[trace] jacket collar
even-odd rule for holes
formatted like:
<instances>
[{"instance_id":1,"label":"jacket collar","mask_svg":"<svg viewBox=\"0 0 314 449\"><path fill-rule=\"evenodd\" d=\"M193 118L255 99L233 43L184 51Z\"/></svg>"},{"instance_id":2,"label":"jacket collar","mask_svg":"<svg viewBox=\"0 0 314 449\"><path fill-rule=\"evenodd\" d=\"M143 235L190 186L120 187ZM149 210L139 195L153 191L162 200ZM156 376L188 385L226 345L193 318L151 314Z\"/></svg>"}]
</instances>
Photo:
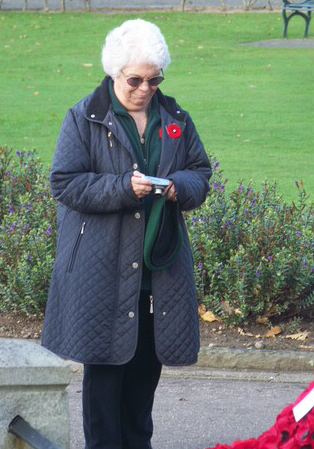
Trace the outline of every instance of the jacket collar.
<instances>
[{"instance_id":1,"label":"jacket collar","mask_svg":"<svg viewBox=\"0 0 314 449\"><path fill-rule=\"evenodd\" d=\"M106 76L103 80L101 84L92 92L91 96L86 108L86 115L88 119L93 119L103 122L106 116L110 106L109 83L110 77Z\"/></svg>"},{"instance_id":2,"label":"jacket collar","mask_svg":"<svg viewBox=\"0 0 314 449\"><path fill-rule=\"evenodd\" d=\"M110 106L109 83L110 77L106 76L103 80L101 84L92 92L91 96L86 108L86 115L88 119L94 120L98 121L103 122L106 116ZM177 105L176 100L172 97L163 95L159 87L156 92L157 93L158 101L173 118L178 121L184 122L186 117L186 112Z\"/></svg>"}]
</instances>

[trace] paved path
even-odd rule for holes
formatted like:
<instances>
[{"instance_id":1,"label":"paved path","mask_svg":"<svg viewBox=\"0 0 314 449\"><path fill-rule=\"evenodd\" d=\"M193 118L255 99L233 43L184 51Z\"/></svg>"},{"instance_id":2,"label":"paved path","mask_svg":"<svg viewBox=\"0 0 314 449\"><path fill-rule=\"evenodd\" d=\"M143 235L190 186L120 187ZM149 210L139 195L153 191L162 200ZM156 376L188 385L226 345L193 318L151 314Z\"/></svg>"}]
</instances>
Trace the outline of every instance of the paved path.
<instances>
[{"instance_id":1,"label":"paved path","mask_svg":"<svg viewBox=\"0 0 314 449\"><path fill-rule=\"evenodd\" d=\"M270 427L274 422L277 415L286 404L293 402L300 393L309 385L300 374L300 382L277 383L256 381L202 378L172 378L163 376L158 387L155 400L154 415L155 431L153 439L153 449L203 449L207 446L221 442L229 443L238 438L247 438L257 436ZM72 382L68 388L70 404L71 428L71 449L84 449L81 416L81 386L82 376L78 374L73 374Z\"/></svg>"},{"instance_id":2,"label":"paved path","mask_svg":"<svg viewBox=\"0 0 314 449\"><path fill-rule=\"evenodd\" d=\"M135 8L144 7L167 7L180 6L180 0L92 0L92 8L102 8L106 7L110 8L125 7ZM3 0L2 9L22 9L24 4L24 0ZM221 6L220 0L193 0L191 5L198 6L212 6L217 7ZM84 0L66 0L66 7L69 9L84 7ZM43 7L44 1L42 0L28 0L28 5L29 9L40 9ZM243 0L226 0L227 7L239 7L243 8ZM60 9L60 0L49 0L49 9ZM258 0L254 6L258 6L263 7L267 4L266 0ZM272 0L272 6L278 6L281 4L281 0ZM187 0L187 6L189 5Z\"/></svg>"},{"instance_id":3,"label":"paved path","mask_svg":"<svg viewBox=\"0 0 314 449\"><path fill-rule=\"evenodd\" d=\"M287 47L292 48L290 47L309 48L313 48L314 46L314 39L312 38L300 39L288 39L290 38L285 39L281 38L282 39L271 39L260 41L251 42L247 42L240 45L249 45L265 47ZM303 28L300 28L300 35L303 31Z\"/></svg>"}]
</instances>

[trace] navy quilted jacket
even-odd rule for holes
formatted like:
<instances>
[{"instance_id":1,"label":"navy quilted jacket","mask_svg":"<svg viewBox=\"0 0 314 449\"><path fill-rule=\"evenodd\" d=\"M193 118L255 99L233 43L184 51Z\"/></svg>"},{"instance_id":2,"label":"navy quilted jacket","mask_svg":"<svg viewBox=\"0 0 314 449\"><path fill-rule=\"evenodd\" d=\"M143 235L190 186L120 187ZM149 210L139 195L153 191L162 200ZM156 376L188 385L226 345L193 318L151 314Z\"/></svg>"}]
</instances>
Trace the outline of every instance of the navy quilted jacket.
<instances>
[{"instance_id":1,"label":"navy quilted jacket","mask_svg":"<svg viewBox=\"0 0 314 449\"><path fill-rule=\"evenodd\" d=\"M121 125L115 116L110 104L108 89L108 76L98 88L68 111L61 129L52 166L51 181L53 195L59 203L57 252L46 310L42 341L43 345L57 354L83 363L102 364L124 364L133 357L137 343L138 319L138 301L140 293L145 223L143 200L138 199L134 193L130 181L133 170L137 168L136 156ZM186 227L180 211L181 224L184 231L184 242L178 258L170 268L152 274L152 293L154 300L154 312L156 351L161 362L167 365L188 365L196 362L199 346L198 313L193 271L193 262ZM165 96L157 89L160 106L162 126L162 151L157 175L174 179L180 210L189 210L197 207L204 201L209 188L208 180L211 174L210 163L190 116L178 106L173 98ZM169 136L165 128L171 123L177 123L183 131L181 137L175 138Z\"/></svg>"}]
</instances>

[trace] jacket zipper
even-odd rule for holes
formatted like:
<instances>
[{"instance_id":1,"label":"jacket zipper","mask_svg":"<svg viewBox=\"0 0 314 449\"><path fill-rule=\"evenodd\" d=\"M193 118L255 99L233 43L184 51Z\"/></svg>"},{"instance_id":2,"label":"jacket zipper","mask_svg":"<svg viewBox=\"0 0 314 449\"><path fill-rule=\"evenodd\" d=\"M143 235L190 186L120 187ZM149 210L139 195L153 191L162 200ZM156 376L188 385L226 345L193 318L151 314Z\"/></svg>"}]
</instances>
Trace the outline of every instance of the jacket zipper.
<instances>
[{"instance_id":1,"label":"jacket zipper","mask_svg":"<svg viewBox=\"0 0 314 449\"><path fill-rule=\"evenodd\" d=\"M81 228L76 240L72 253L70 261L68 268L68 272L72 272L74 263L76 258L76 256L80 243L81 240L85 230L86 223L85 220L82 224Z\"/></svg>"},{"instance_id":2,"label":"jacket zipper","mask_svg":"<svg viewBox=\"0 0 314 449\"><path fill-rule=\"evenodd\" d=\"M153 314L154 313L153 300L153 296L151 295L149 296L150 304L150 311L149 309L150 314Z\"/></svg>"}]
</instances>

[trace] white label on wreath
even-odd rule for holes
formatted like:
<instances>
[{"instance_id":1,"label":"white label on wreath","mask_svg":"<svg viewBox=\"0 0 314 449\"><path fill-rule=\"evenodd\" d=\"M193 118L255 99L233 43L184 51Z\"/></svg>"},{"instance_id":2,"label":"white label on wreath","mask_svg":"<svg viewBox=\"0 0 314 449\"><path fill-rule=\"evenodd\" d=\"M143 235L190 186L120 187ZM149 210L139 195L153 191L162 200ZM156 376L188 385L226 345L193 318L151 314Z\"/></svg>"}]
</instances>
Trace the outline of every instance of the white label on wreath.
<instances>
[{"instance_id":1,"label":"white label on wreath","mask_svg":"<svg viewBox=\"0 0 314 449\"><path fill-rule=\"evenodd\" d=\"M304 398L303 398L301 402L296 405L293 409L294 416L296 421L300 421L306 414L310 412L310 411L314 406L314 389L312 389L308 395Z\"/></svg>"}]
</instances>

